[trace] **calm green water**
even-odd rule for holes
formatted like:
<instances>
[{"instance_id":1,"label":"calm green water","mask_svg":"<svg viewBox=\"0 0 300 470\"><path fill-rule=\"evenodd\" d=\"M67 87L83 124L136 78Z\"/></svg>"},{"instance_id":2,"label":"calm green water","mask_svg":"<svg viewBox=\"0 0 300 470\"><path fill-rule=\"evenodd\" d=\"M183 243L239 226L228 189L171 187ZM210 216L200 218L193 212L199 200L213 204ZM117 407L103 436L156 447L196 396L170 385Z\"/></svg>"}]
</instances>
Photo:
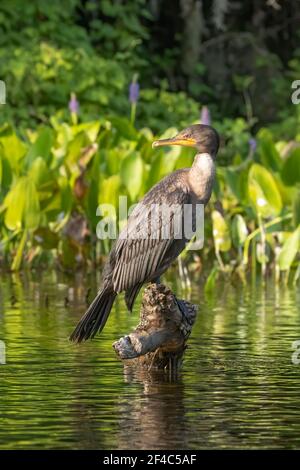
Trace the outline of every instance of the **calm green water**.
<instances>
[{"instance_id":1,"label":"calm green water","mask_svg":"<svg viewBox=\"0 0 300 470\"><path fill-rule=\"evenodd\" d=\"M173 381L166 376L135 372L129 369L124 371L111 346L113 341L128 332L137 323L138 305L133 315L126 314L122 299L116 306L102 335L92 342L77 346L70 344L66 339L85 308L87 287L91 285L91 297L96 290L96 282L87 276L67 277L54 272L46 273L1 276L0 293L0 339L5 341L7 350L7 365L0 365L0 406L1 410L0 449L46 449L50 448L103 449L291 448L300 448L300 365L292 365L292 341L300 340L300 292L295 289L283 289L271 283L264 288L259 284L245 288L240 285L220 284L215 296L205 300L202 287L195 281L192 300L201 306L181 374Z\"/></svg>"}]
</instances>

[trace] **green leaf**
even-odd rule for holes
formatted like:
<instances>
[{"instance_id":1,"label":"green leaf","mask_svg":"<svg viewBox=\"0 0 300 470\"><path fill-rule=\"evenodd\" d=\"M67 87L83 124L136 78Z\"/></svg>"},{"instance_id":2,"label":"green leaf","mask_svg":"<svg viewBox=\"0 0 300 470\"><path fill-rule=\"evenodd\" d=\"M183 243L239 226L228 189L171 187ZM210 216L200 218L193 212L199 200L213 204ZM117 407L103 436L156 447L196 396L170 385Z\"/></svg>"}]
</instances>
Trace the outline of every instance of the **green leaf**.
<instances>
[{"instance_id":1,"label":"green leaf","mask_svg":"<svg viewBox=\"0 0 300 470\"><path fill-rule=\"evenodd\" d=\"M299 252L300 230L300 225L295 231L291 233L284 243L278 258L278 262L280 269L284 271L289 270L296 256Z\"/></svg>"},{"instance_id":2,"label":"green leaf","mask_svg":"<svg viewBox=\"0 0 300 470\"><path fill-rule=\"evenodd\" d=\"M78 133L74 138L68 145L67 154L65 158L65 162L68 163L70 167L80 159L82 149L89 143L88 139L85 133L81 132L83 133Z\"/></svg>"},{"instance_id":3,"label":"green leaf","mask_svg":"<svg viewBox=\"0 0 300 470\"><path fill-rule=\"evenodd\" d=\"M32 164L28 174L30 178L34 181L35 184L38 189L48 183L53 181L52 180L49 170L45 161L42 157L37 157Z\"/></svg>"},{"instance_id":4,"label":"green leaf","mask_svg":"<svg viewBox=\"0 0 300 470\"><path fill-rule=\"evenodd\" d=\"M27 148L24 143L20 140L11 127L6 127L4 133L0 132L0 143L3 149L3 154L10 163L11 168L13 169L15 173L19 173L21 164L21 161L24 156L26 152Z\"/></svg>"},{"instance_id":5,"label":"green leaf","mask_svg":"<svg viewBox=\"0 0 300 470\"><path fill-rule=\"evenodd\" d=\"M31 146L26 156L26 161L28 169L34 160L38 157L42 157L49 164L50 158L51 148L53 144L53 132L51 128L47 127L42 127L39 131L37 137L35 141Z\"/></svg>"},{"instance_id":6,"label":"green leaf","mask_svg":"<svg viewBox=\"0 0 300 470\"><path fill-rule=\"evenodd\" d=\"M72 132L74 136L80 133L85 133L88 138L89 142L89 143L93 143L96 141L99 131L101 123L98 121L90 121L92 122L82 123L72 127Z\"/></svg>"},{"instance_id":7,"label":"green leaf","mask_svg":"<svg viewBox=\"0 0 300 470\"><path fill-rule=\"evenodd\" d=\"M284 183L289 186L292 186L300 182L300 148L296 148L298 149L293 150L290 155L285 161L281 172L281 176Z\"/></svg>"},{"instance_id":8,"label":"green leaf","mask_svg":"<svg viewBox=\"0 0 300 470\"><path fill-rule=\"evenodd\" d=\"M262 162L267 168L271 168L274 172L280 170L282 163L279 153L276 148L273 139L271 132L264 128L258 132L257 136L259 143L259 149L260 157Z\"/></svg>"},{"instance_id":9,"label":"green leaf","mask_svg":"<svg viewBox=\"0 0 300 470\"><path fill-rule=\"evenodd\" d=\"M11 268L14 271L18 271L20 268L22 260L23 254L24 249L27 238L27 230L24 230L23 234L18 247L17 251L15 255L12 263Z\"/></svg>"},{"instance_id":10,"label":"green leaf","mask_svg":"<svg viewBox=\"0 0 300 470\"><path fill-rule=\"evenodd\" d=\"M28 178L27 179L25 194L25 200L23 216L23 226L29 229L34 229L38 227L40 219L40 207L38 195L34 182Z\"/></svg>"},{"instance_id":11,"label":"green leaf","mask_svg":"<svg viewBox=\"0 0 300 470\"><path fill-rule=\"evenodd\" d=\"M300 223L300 190L295 196L293 203L293 216L294 226L297 227Z\"/></svg>"},{"instance_id":12,"label":"green leaf","mask_svg":"<svg viewBox=\"0 0 300 470\"><path fill-rule=\"evenodd\" d=\"M103 180L100 185L98 199L99 204L110 204L117 208L118 206L119 191L121 183L119 175L114 175L110 177Z\"/></svg>"},{"instance_id":13,"label":"green leaf","mask_svg":"<svg viewBox=\"0 0 300 470\"><path fill-rule=\"evenodd\" d=\"M247 226L244 219L240 214L236 214L233 219L231 226L231 231L233 243L235 247L238 247L243 245L247 237L248 233L248 231Z\"/></svg>"},{"instance_id":14,"label":"green leaf","mask_svg":"<svg viewBox=\"0 0 300 470\"><path fill-rule=\"evenodd\" d=\"M8 193L4 201L4 205L7 209L5 213L4 222L8 229L13 230L17 230L23 227L32 229L38 226L40 218L40 208L37 191L34 182L28 177L21 177L13 188Z\"/></svg>"},{"instance_id":15,"label":"green leaf","mask_svg":"<svg viewBox=\"0 0 300 470\"><path fill-rule=\"evenodd\" d=\"M249 171L248 180L248 193L250 201L257 215L263 217L268 217L279 214L282 209L282 201L281 196L275 181L270 172L262 166L258 164L253 164Z\"/></svg>"},{"instance_id":16,"label":"green leaf","mask_svg":"<svg viewBox=\"0 0 300 470\"><path fill-rule=\"evenodd\" d=\"M219 211L214 210L212 213L213 230L213 234L215 246L216 251L221 251L225 252L230 250L231 246L231 241L229 229L227 224L225 220Z\"/></svg>"},{"instance_id":17,"label":"green leaf","mask_svg":"<svg viewBox=\"0 0 300 470\"><path fill-rule=\"evenodd\" d=\"M2 150L0 146L0 189L1 191L2 179L3 168L2 159L3 159L2 154Z\"/></svg>"},{"instance_id":18,"label":"green leaf","mask_svg":"<svg viewBox=\"0 0 300 470\"><path fill-rule=\"evenodd\" d=\"M244 201L247 197L247 191L248 173L246 170L240 171L238 172L232 168L227 168L224 173L226 181L229 185L230 189L234 195L240 202Z\"/></svg>"},{"instance_id":19,"label":"green leaf","mask_svg":"<svg viewBox=\"0 0 300 470\"><path fill-rule=\"evenodd\" d=\"M5 213L4 221L6 226L9 230L18 230L22 228L22 220L25 202L24 195L24 191L26 191L26 180L23 176L16 184L7 194L4 201L4 205L7 209Z\"/></svg>"},{"instance_id":20,"label":"green leaf","mask_svg":"<svg viewBox=\"0 0 300 470\"><path fill-rule=\"evenodd\" d=\"M135 141L138 137L138 133L130 122L130 121L125 118L121 117L111 117L110 121L114 128L125 138L129 140Z\"/></svg>"},{"instance_id":21,"label":"green leaf","mask_svg":"<svg viewBox=\"0 0 300 470\"><path fill-rule=\"evenodd\" d=\"M122 161L120 171L122 183L125 185L130 196L131 200L135 200L140 191L143 181L143 163L141 159L137 153L133 153L128 156Z\"/></svg>"}]
</instances>

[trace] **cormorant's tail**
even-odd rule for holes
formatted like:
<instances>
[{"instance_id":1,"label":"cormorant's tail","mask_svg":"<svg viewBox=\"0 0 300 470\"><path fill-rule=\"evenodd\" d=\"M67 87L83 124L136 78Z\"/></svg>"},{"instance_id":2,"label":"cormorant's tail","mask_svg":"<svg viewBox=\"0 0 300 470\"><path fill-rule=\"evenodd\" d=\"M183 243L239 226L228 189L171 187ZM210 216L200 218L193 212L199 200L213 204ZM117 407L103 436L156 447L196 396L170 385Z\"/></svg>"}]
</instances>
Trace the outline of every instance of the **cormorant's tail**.
<instances>
[{"instance_id":1,"label":"cormorant's tail","mask_svg":"<svg viewBox=\"0 0 300 470\"><path fill-rule=\"evenodd\" d=\"M126 305L129 311L132 311L133 306L136 298L142 286L142 283L138 283L140 284L137 284L133 287L125 292L125 299Z\"/></svg>"},{"instance_id":2,"label":"cormorant's tail","mask_svg":"<svg viewBox=\"0 0 300 470\"><path fill-rule=\"evenodd\" d=\"M79 343L95 336L97 332L101 332L106 322L112 307L117 294L111 291L104 290L99 292L80 321L71 335L70 338L71 341Z\"/></svg>"}]
</instances>

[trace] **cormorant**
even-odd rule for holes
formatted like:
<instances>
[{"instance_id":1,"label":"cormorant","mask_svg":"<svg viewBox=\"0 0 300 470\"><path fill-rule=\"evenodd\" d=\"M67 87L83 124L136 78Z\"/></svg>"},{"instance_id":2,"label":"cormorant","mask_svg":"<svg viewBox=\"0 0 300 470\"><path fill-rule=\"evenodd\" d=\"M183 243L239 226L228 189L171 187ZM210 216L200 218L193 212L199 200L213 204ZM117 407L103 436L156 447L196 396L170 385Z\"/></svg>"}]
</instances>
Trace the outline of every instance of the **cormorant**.
<instances>
[{"instance_id":1,"label":"cormorant","mask_svg":"<svg viewBox=\"0 0 300 470\"><path fill-rule=\"evenodd\" d=\"M215 175L215 162L219 146L219 136L215 129L207 125L197 124L185 129L172 138L155 141L153 147L159 147L165 145L177 145L193 147L197 150L192 167L177 170L163 179L151 189L137 205L131 214L125 227L120 234L111 251L103 272L102 287L71 335L70 339L75 342L81 342L93 337L103 329L116 297L120 292L125 291L125 299L128 309L132 310L135 299L143 284L149 282L159 282L159 278L179 255L189 241L180 231L184 222L184 208L187 204L193 207L198 203L206 205L210 199ZM195 211L193 211L188 223L194 226L195 222ZM169 213L154 208L165 206L170 208ZM182 221L180 228L176 220Z\"/></svg>"}]
</instances>

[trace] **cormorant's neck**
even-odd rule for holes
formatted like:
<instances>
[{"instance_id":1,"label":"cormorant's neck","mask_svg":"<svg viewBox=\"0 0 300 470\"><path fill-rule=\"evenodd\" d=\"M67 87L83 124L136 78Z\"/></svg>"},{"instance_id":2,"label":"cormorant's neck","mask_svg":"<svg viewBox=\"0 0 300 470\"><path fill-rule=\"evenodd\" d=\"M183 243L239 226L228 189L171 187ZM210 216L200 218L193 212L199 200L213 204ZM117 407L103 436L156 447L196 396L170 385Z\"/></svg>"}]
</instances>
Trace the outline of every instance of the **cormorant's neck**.
<instances>
[{"instance_id":1,"label":"cormorant's neck","mask_svg":"<svg viewBox=\"0 0 300 470\"><path fill-rule=\"evenodd\" d=\"M213 157L208 153L199 153L195 156L193 164L189 172L189 183L193 192L198 200L205 204L207 203L210 198L214 181L215 175L215 165Z\"/></svg>"}]
</instances>

